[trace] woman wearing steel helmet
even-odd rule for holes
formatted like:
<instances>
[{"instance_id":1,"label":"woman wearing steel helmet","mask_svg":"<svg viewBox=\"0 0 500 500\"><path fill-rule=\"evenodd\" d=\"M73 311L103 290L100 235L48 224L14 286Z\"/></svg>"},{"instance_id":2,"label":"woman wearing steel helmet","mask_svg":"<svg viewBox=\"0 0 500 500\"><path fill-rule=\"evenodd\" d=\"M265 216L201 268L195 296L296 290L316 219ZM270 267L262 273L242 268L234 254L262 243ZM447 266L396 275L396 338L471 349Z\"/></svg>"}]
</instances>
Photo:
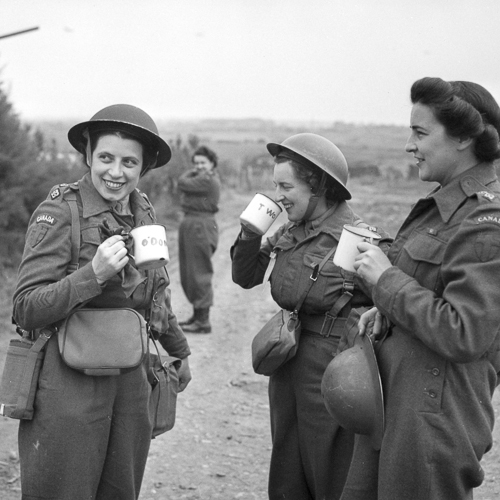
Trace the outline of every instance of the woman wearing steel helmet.
<instances>
[{"instance_id":1,"label":"woman wearing steel helmet","mask_svg":"<svg viewBox=\"0 0 500 500\"><path fill-rule=\"evenodd\" d=\"M332 500L340 497L351 458L354 435L335 423L326 409L320 392L323 373L335 354L351 308L371 304L370 300L354 281L354 273L343 271L329 259L320 271L299 312L302 330L297 354L269 377L269 392L273 448L271 459L269 481L269 498L273 500L284 499L294 500L323 499ZM351 196L346 186L348 175L347 163L342 153L333 143L316 134L302 133L288 138L281 144L272 143L266 146L275 160L274 172L275 198L287 211L289 222L278 229L275 234L264 240L244 226L231 251L233 280L244 288L251 288L264 281L266 272L269 268L272 297L281 308L291 310L295 308L314 271L331 249L336 248L344 224L361 224L346 202ZM325 321L325 313L329 312L334 304L339 304L340 309L332 324ZM381 243L384 249L388 243L385 238ZM270 262L275 263L271 271Z\"/></svg>"},{"instance_id":2,"label":"woman wearing steel helmet","mask_svg":"<svg viewBox=\"0 0 500 500\"><path fill-rule=\"evenodd\" d=\"M372 464L365 459L370 455L359 451L364 460L353 460L353 470L343 499L414 500L464 500L473 498L473 489L483 483L484 475L480 460L493 444L492 433L495 415L491 399L499 380L500 362L500 288L498 280L500 265L500 185L493 162L500 157L500 107L490 93L480 85L464 81L447 82L439 78L422 78L411 86L411 132L405 150L414 156L423 181L439 183L433 191L415 204L399 231L387 256L367 243L359 244L360 255L355 266L359 275L371 288L375 308L361 317L360 332L365 333L373 321L375 335L385 334L379 352L379 367L384 390L386 423L379 456L371 454ZM375 471L370 482L366 470Z\"/></svg>"},{"instance_id":3,"label":"woman wearing steel helmet","mask_svg":"<svg viewBox=\"0 0 500 500\"><path fill-rule=\"evenodd\" d=\"M129 261L122 230L128 231L136 226L156 222L154 210L145 196L136 189L139 180L148 170L166 165L171 155L170 147L158 134L155 122L143 111L131 105L113 105L101 110L88 121L75 125L68 133L69 141L83 156L90 171L77 183L54 186L47 198L35 211L30 221L14 299L14 317L20 328L34 333L49 325L57 326L72 312L81 308L133 309L143 315L149 312L149 324L168 353L183 360L179 372L179 390L183 390L191 379L188 357L191 351L170 307L169 278L164 268L141 272ZM66 366L59 352L57 335L53 335L47 344L37 392L33 419L20 421L19 446L23 498L86 499L138 499L151 438L152 424L148 409L151 389L147 376L147 358L133 371L111 376L92 376ZM69 198L77 201L81 237L77 270L67 273L72 254L72 219Z\"/></svg>"}]
</instances>

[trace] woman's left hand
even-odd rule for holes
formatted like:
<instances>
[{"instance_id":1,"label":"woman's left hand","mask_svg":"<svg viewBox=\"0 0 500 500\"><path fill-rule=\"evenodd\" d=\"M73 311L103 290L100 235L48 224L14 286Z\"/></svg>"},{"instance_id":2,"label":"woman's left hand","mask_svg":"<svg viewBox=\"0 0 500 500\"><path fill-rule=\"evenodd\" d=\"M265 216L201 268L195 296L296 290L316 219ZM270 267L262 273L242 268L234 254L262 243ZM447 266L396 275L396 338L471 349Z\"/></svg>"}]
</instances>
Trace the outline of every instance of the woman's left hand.
<instances>
[{"instance_id":1,"label":"woman's left hand","mask_svg":"<svg viewBox=\"0 0 500 500\"><path fill-rule=\"evenodd\" d=\"M366 242L362 242L357 245L358 250L361 252L355 259L354 267L359 275L368 285L375 286L383 272L392 266L392 265L388 258L378 246Z\"/></svg>"},{"instance_id":2,"label":"woman's left hand","mask_svg":"<svg viewBox=\"0 0 500 500\"><path fill-rule=\"evenodd\" d=\"M190 370L188 358L187 357L181 360L181 365L177 371L179 380L178 392L182 392L188 385L192 378L191 372Z\"/></svg>"}]
</instances>

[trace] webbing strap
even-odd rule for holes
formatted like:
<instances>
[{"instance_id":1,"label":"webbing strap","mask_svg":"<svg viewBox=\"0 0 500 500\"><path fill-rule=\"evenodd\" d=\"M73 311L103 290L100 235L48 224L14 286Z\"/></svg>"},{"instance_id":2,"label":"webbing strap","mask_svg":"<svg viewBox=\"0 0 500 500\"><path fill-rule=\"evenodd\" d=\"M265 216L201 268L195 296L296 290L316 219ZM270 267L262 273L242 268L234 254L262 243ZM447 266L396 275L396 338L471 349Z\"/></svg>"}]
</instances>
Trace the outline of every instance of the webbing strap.
<instances>
[{"instance_id":1,"label":"webbing strap","mask_svg":"<svg viewBox=\"0 0 500 500\"><path fill-rule=\"evenodd\" d=\"M76 201L76 192L70 191L64 194L64 199L67 201L70 208L72 221L71 228L71 260L67 270L67 274L70 274L79 268L79 255L81 238L80 231L80 221L78 209Z\"/></svg>"},{"instance_id":2,"label":"webbing strap","mask_svg":"<svg viewBox=\"0 0 500 500\"><path fill-rule=\"evenodd\" d=\"M319 273L324 265L333 254L335 250L335 247L329 251L320 263L320 264L315 266L311 275L310 280L295 309L295 311L299 311L303 304L312 286L316 281Z\"/></svg>"}]
</instances>

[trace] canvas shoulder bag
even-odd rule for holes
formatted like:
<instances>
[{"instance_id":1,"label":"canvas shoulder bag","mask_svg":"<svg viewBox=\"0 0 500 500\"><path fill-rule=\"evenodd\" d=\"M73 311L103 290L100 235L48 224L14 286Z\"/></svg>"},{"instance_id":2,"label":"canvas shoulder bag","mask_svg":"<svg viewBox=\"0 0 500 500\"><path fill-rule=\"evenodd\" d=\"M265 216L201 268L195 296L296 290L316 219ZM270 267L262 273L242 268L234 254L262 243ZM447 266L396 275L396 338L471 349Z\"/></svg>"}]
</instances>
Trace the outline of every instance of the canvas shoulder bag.
<instances>
[{"instance_id":1,"label":"canvas shoulder bag","mask_svg":"<svg viewBox=\"0 0 500 500\"><path fill-rule=\"evenodd\" d=\"M252 342L252 363L254 371L258 374L269 376L281 366L296 355L301 331L301 326L298 314L311 288L316 281L319 273L322 268L335 251L335 246L327 254L320 263L314 267L307 286L300 299L293 311L289 311L283 309L279 311L266 323L256 335Z\"/></svg>"},{"instance_id":2,"label":"canvas shoulder bag","mask_svg":"<svg viewBox=\"0 0 500 500\"><path fill-rule=\"evenodd\" d=\"M83 308L77 310L68 316L61 325L57 335L60 355L67 366L92 376L117 375L130 371L138 367L142 362L147 352L147 327L145 319L135 310L126 308L118 309L87 309Z\"/></svg>"},{"instance_id":3,"label":"canvas shoulder bag","mask_svg":"<svg viewBox=\"0 0 500 500\"><path fill-rule=\"evenodd\" d=\"M182 361L179 358L171 356L161 356L157 345L153 335L149 334L157 353L149 353L149 364L148 379L151 385L151 391L149 403L149 413L151 421L153 425L152 432L152 439L172 429L175 423L177 398L179 383L178 370Z\"/></svg>"}]
</instances>

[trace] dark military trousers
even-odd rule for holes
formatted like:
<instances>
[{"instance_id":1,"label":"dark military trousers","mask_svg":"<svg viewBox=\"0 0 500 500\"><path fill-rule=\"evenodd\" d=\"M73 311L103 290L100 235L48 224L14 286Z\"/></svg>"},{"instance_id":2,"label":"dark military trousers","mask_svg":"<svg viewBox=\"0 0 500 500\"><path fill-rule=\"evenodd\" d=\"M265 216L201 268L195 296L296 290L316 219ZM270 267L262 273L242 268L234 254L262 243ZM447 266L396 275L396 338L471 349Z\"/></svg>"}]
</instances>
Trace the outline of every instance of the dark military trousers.
<instances>
[{"instance_id":1,"label":"dark military trousers","mask_svg":"<svg viewBox=\"0 0 500 500\"><path fill-rule=\"evenodd\" d=\"M186 214L179 228L179 261L181 285L187 298L195 309L203 309L211 307L213 303L213 295L212 280L214 271L211 259L218 246L218 227L214 215L209 213L201 213L197 214Z\"/></svg>"},{"instance_id":2,"label":"dark military trousers","mask_svg":"<svg viewBox=\"0 0 500 500\"><path fill-rule=\"evenodd\" d=\"M325 338L317 334L309 334L303 331L297 355L270 376L269 389L271 420L271 429L273 444L269 481L269 500L335 500L340 498L349 467L354 440L354 434L343 429L335 422L327 411L321 393L321 382L323 374L337 349L338 338L332 337Z\"/></svg>"},{"instance_id":3,"label":"dark military trousers","mask_svg":"<svg viewBox=\"0 0 500 500\"><path fill-rule=\"evenodd\" d=\"M55 335L48 343L35 402L35 413L33 421L21 421L19 431L19 448L21 467L22 499L93 500L134 500L138 498L150 444L152 427L148 413L149 385L144 364L132 372L116 376L88 376L66 366L59 355L57 340Z\"/></svg>"}]
</instances>

